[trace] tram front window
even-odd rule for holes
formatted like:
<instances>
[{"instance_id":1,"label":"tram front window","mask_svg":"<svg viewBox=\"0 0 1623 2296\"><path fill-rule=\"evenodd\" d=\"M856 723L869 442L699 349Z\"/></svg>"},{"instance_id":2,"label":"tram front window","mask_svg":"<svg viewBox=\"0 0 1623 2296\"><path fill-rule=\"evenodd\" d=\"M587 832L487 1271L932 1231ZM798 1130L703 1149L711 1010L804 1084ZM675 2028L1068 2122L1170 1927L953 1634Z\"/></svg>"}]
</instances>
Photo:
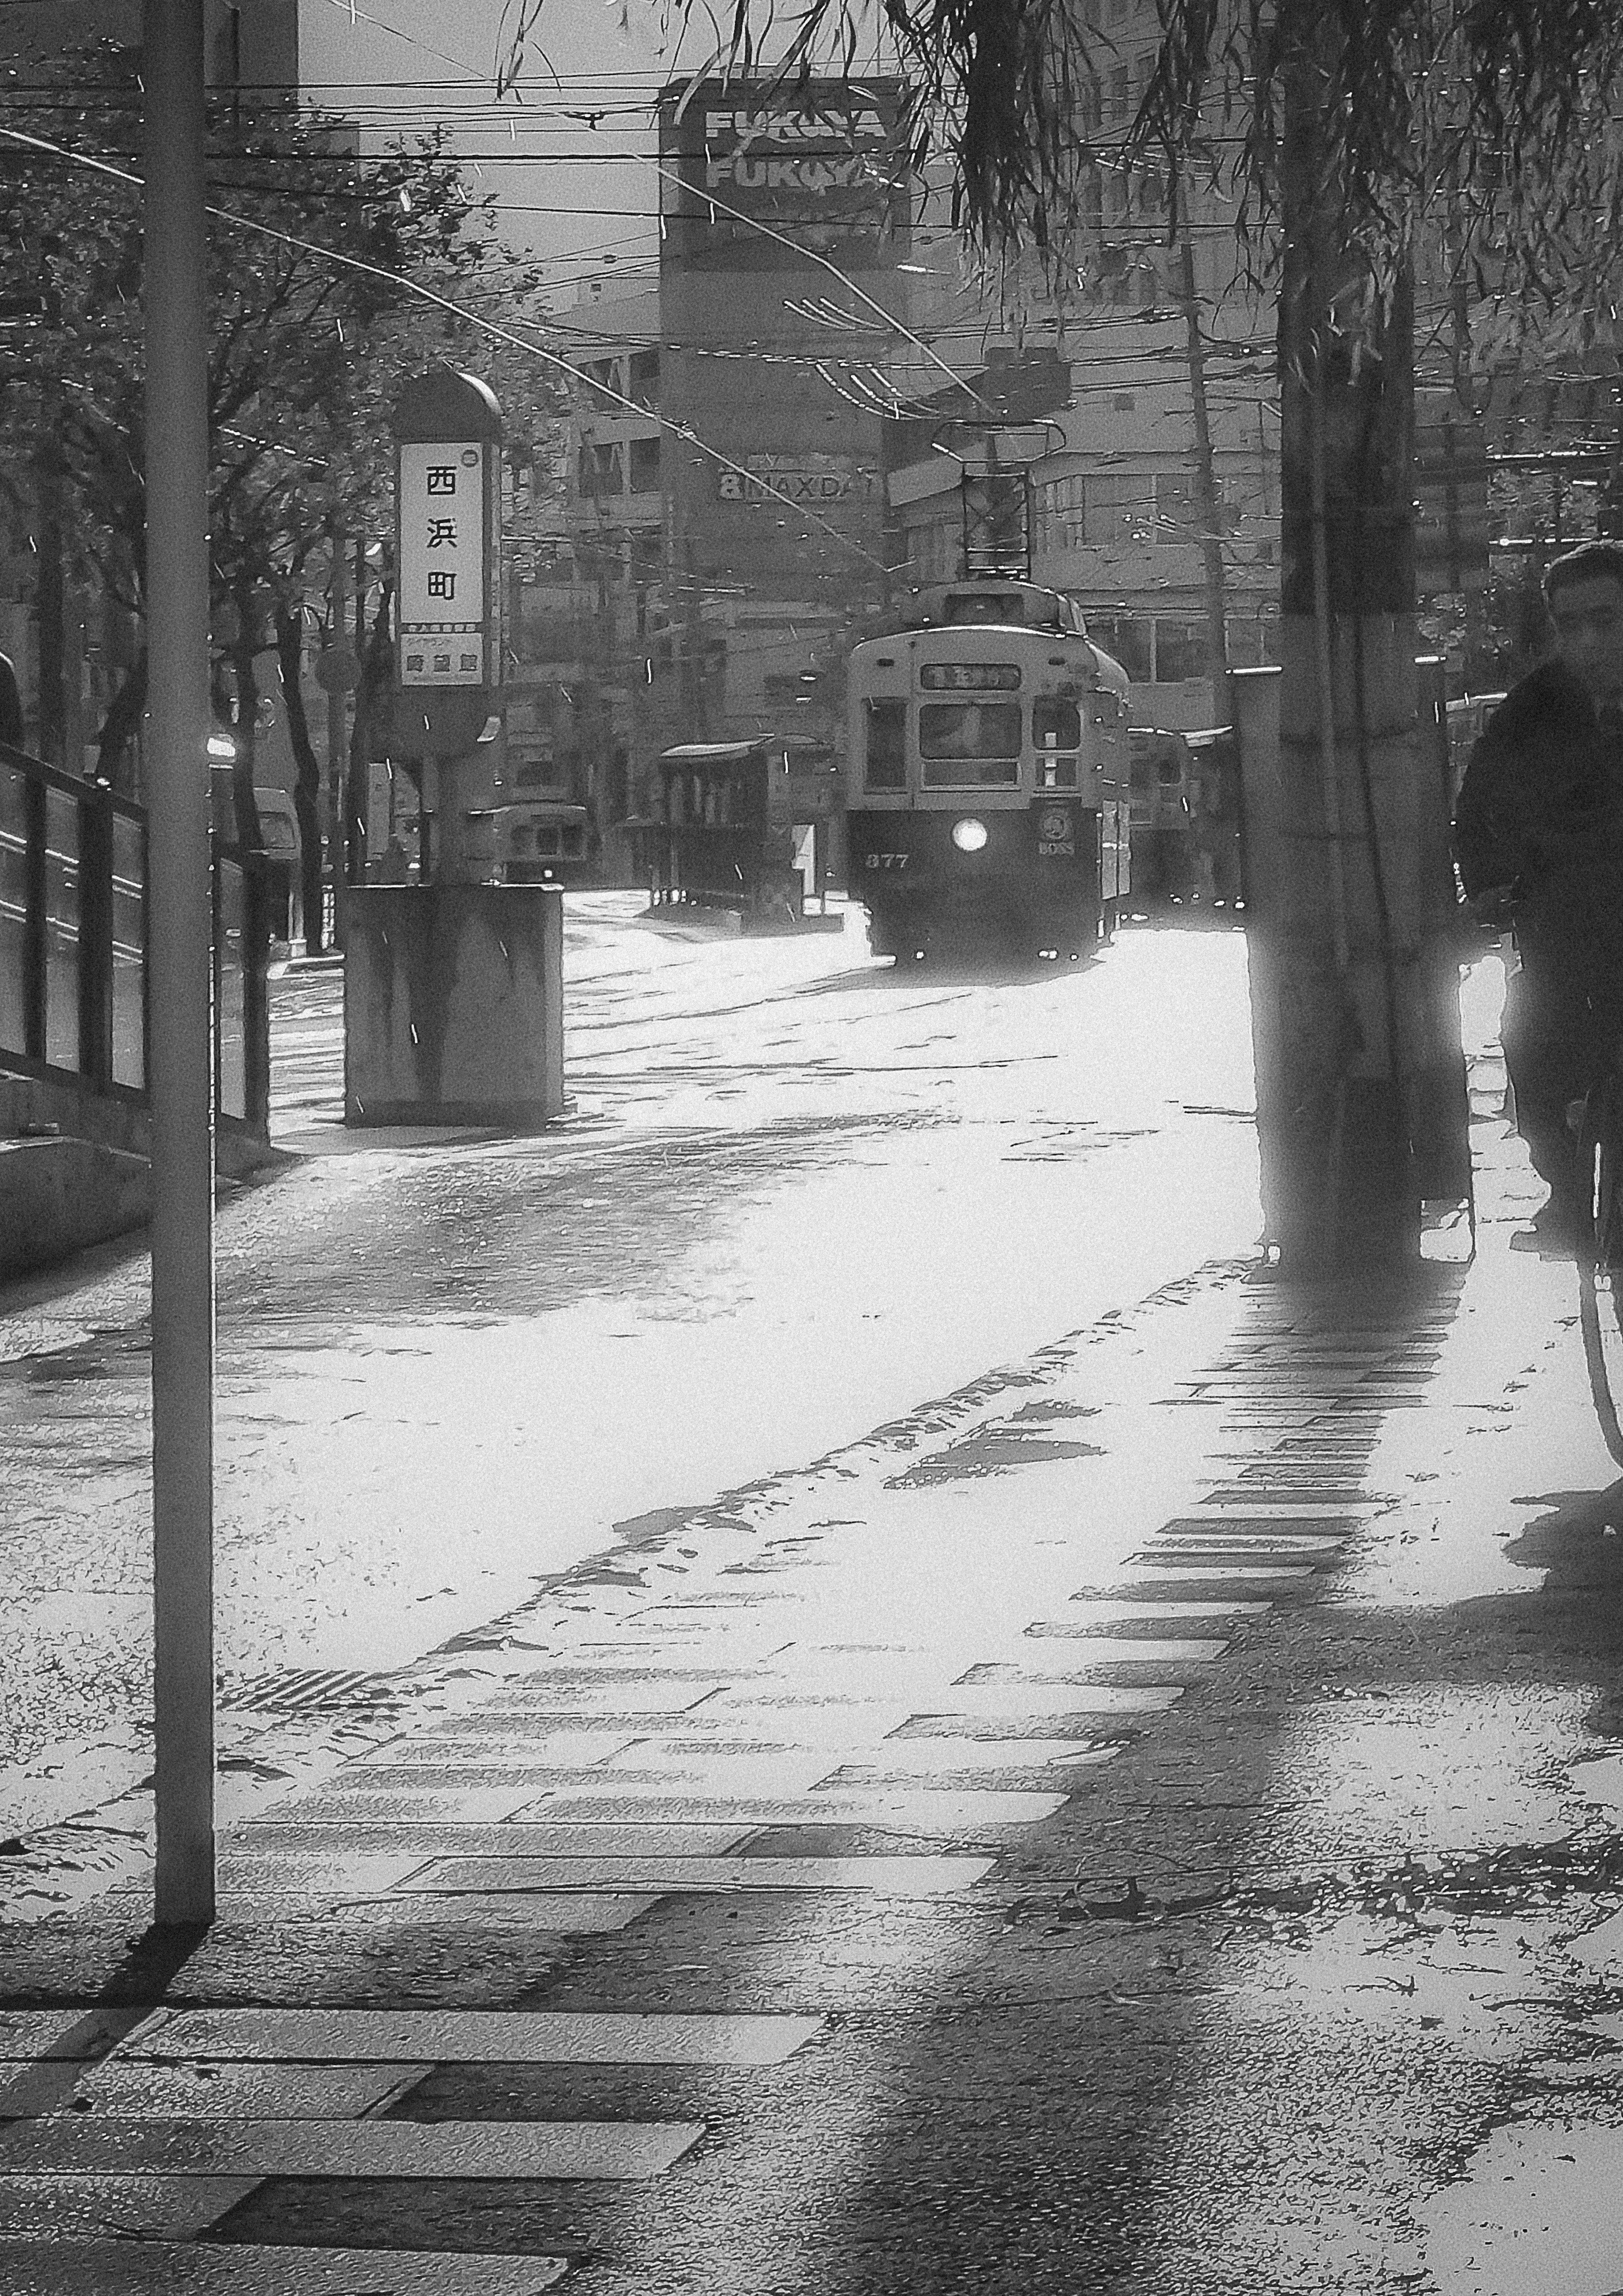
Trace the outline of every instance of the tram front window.
<instances>
[{"instance_id":1,"label":"tram front window","mask_svg":"<svg viewBox=\"0 0 1623 2296\"><path fill-rule=\"evenodd\" d=\"M931 788L985 787L1017 783L1021 742L1021 708L1019 702L923 703L919 711L919 746L923 763L923 785Z\"/></svg>"},{"instance_id":2,"label":"tram front window","mask_svg":"<svg viewBox=\"0 0 1623 2296\"><path fill-rule=\"evenodd\" d=\"M906 789L906 701L898 700L869 701L865 706L865 784L870 791L900 791Z\"/></svg>"},{"instance_id":3,"label":"tram front window","mask_svg":"<svg viewBox=\"0 0 1623 2296\"><path fill-rule=\"evenodd\" d=\"M1075 702L1039 699L1033 703L1033 742L1037 752L1037 785L1040 790L1076 788L1078 782L1078 755L1081 742L1080 711Z\"/></svg>"}]
</instances>

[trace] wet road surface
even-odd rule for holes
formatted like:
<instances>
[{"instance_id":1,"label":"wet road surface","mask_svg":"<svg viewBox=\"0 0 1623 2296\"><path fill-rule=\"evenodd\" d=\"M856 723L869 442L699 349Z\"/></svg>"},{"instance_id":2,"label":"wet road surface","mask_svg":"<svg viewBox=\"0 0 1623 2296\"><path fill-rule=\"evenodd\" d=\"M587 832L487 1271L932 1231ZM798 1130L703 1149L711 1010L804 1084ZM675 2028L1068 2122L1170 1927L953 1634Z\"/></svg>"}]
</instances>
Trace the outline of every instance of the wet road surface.
<instances>
[{"instance_id":1,"label":"wet road surface","mask_svg":"<svg viewBox=\"0 0 1623 2296\"><path fill-rule=\"evenodd\" d=\"M274 985L274 1130L308 1161L223 1206L218 1229L217 1654L225 1690L393 1667L477 1626L643 1517L797 1465L1211 1257L1245 1249L1258 1225L1243 941L1227 931L1128 932L1093 966L1001 978L898 972L868 959L857 915L843 935L763 941L660 932L636 922L636 896L571 896L566 953L568 1124L532 1140L343 1131L340 976L296 971ZM13 1827L45 1824L97 1801L147 1768L147 1368L143 1267L127 1252L75 1281L14 1289L0 1316L0 1465L8 1494L0 1562L0 1668L20 1689L0 1725L0 1796Z\"/></svg>"},{"instance_id":2,"label":"wet road surface","mask_svg":"<svg viewBox=\"0 0 1623 2296\"><path fill-rule=\"evenodd\" d=\"M823 1183L848 1210L893 1173L889 1152L814 1114L783 1167L711 1160L776 1121L711 1122L701 1079L682 1131L662 1129L661 1046L622 978L582 1111L629 1155L669 1148L712 1184L685 1296L748 1325L755 1352L735 1455L781 1462L682 1499L675 1418L660 1503L430 1652L329 1695L339 1741L322 1755L273 1702L238 1756L266 1773L224 1843L221 1916L205 1940L140 1939L144 1876L69 1904L42 1865L30 1919L0 1926L0 2283L16 2296L176 2288L298 2296L530 2296L560 2276L595 2296L890 2296L890 2291L1268 2296L1611 2296L1623 2281L1615 2192L1623 2153L1623 1849L1619 1849L1623 1502L1584 1396L1570 1267L1511 1258L1504 1232L1529 1191L1480 1083L1482 1249L1474 1267L1307 1291L1257 1281L1249 1254L1177 1269L1205 1215L1173 1201L1177 1152L1222 1135L1111 1038L1106 967L1072 980L984 984L983 1044L1043 1056L1020 996L1083 996L1079 1037L1041 1122L1107 1136L1024 1175L998 1106L975 1113L898 1042L898 1118L939 1101L889 1211L966 1167L1016 1239L1094 1189L1112 1214L1149 1181L1171 1276L1022 1339L1062 1295L1041 1253L999 1283L934 1211L908 1231L922 1283L958 1268L955 1332L919 1331L895 1374L908 1401L840 1432L844 1399L814 1350L799 1358L824 1444L790 1457L762 1425L799 1332L759 1308L748 1223ZM549 1259L541 1206L562 1164L510 1181L504 1244L473 1288L504 1344L582 1308ZM330 1379L343 1341L307 1261L271 1269L247 1255L272 1330L278 1309ZM94 1342L22 1365L47 1422L113 1380L111 1321ZM736 988L669 962L668 1022L746 1050ZM377 1237L421 1151L352 1144L322 1168L360 1175L352 1222ZM505 1357L493 1355L420 1461L489 1430ZM1208 1006L1145 935L1141 975L1192 1021ZM444 1299L421 1328L391 1308L392 1346L463 1329ZM848 1278L824 1344L855 1347L863 1289ZM985 1300L967 1379L930 1386ZM401 1376L381 1349L355 1360L368 1398ZM304 1393L277 1357L261 1380L286 1414ZM455 1149L475 1186L511 1143ZM447 1283L469 1262L476 1222L434 1263ZM323 1018L315 995L299 1024L314 1080ZM360 1332L399 1279L383 1267Z\"/></svg>"}]
</instances>

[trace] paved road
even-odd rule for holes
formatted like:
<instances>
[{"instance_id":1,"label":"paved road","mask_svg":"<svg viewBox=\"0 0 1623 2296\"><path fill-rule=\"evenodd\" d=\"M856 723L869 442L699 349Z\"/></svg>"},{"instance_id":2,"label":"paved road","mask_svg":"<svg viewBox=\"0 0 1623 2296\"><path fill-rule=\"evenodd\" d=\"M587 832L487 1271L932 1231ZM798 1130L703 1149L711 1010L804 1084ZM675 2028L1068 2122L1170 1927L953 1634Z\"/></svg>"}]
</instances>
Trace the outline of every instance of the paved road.
<instances>
[{"instance_id":1,"label":"paved road","mask_svg":"<svg viewBox=\"0 0 1623 2296\"><path fill-rule=\"evenodd\" d=\"M567 945L570 1124L536 1140L344 1133L337 975L295 972L275 986L274 1069L278 1135L309 1155L301 1168L226 1207L219 1226L218 1655L228 1693L272 1695L286 1678L389 1669L471 1630L643 1519L793 1468L1211 1258L1246 1249L1257 1229L1243 940L1230 931L1129 932L1093 967L999 980L897 972L869 959L857 919L842 936L768 941L673 937L636 922L635 896L572 897ZM93 1274L10 1294L0 1324L0 1464L9 1499L0 1556L0 1668L26 1686L0 1720L0 1795L13 1826L39 1825L98 1802L146 1770L147 1367L143 1268L103 1255Z\"/></svg>"},{"instance_id":2,"label":"paved road","mask_svg":"<svg viewBox=\"0 0 1623 2296\"><path fill-rule=\"evenodd\" d=\"M307 1715L273 1689L231 1710L244 1815L223 1840L221 1915L206 1939L142 1937L149 1877L106 1846L70 1874L61 1832L4 1862L17 1919L0 1922L0 2284L12 2295L527 2296L563 2278L601 2296L1611 2296L1623 2280L1613 2196L1623 2163L1623 1855L1617 1842L1620 1498L1585 1398L1568 1268L1510 1257L1504 1231L1528 1185L1481 1079L1482 1250L1474 1267L1296 1292L1201 1254L1227 1215L1202 1187L1241 1127L1184 1103L1225 1022L1234 943L1143 936L1088 975L1031 983L886 982L859 963L796 976L808 947L643 955L633 927L602 910L583 921L579 1129L535 1146L340 1143L226 1226L240 1524L278 1498L275 1442L316 1440L340 1363L365 1416L450 1383L439 1429L412 1453L471 1624L439 1648L408 1634L360 1680L312 1672ZM598 1549L561 1535L539 1574L536 1466L514 1600L471 1602L466 1550L525 1425L503 1402L538 1327L580 1341L594 1301L643 1334L676 1298L693 1375L663 1399L645 1479L665 1496ZM818 1206L904 1221L912 1344L843 1366L870 1313L910 1324L860 1257L809 1325L767 1296L766 1245ZM23 1362L14 1389L105 1498L126 1325L109 1319L98 1343ZM792 1046L877 1082L872 1105L782 1118L779 1079L759 1080L750 1046L784 1029ZM400 1603L310 1540L300 1557L313 1621L348 1587L381 1639ZM296 1124L319 1131L323 990L289 987L307 1062ZM599 1423L622 1443L655 1402L637 1347ZM583 1199L630 1203L669 1184L631 1245ZM1159 1071L1150 1011L1205 1036ZM801 1451L785 1451L775 1390L799 1369ZM747 1330L735 1389L718 1385L715 1332ZM667 1238L664 1282L635 1288L641 1234ZM745 1468L693 1487L701 1439ZM459 1343L494 1332L477 1377Z\"/></svg>"},{"instance_id":3,"label":"paved road","mask_svg":"<svg viewBox=\"0 0 1623 2296\"><path fill-rule=\"evenodd\" d=\"M529 2296L561 2275L594 2296L922 2296L1248 2295L1605 2296L1619 2284L1614 2192L1623 2139L1613 2046L1623 2013L1619 1760L1586 1723L1615 1673L1620 1573L1602 1527L1617 1493L1510 1497L1609 1472L1584 1406L1559 1267L1512 1265L1500 1239L1471 1272L1299 1295L1209 1269L766 1485L650 1529L607 1570L567 1572L463 1659L472 1689L409 1667L338 1772L281 1792L225 1842L222 1915L207 1939L138 1939L143 1882L0 1937L0 2282L12 2296L119 2296L158 2287L301 2296Z\"/></svg>"}]
</instances>

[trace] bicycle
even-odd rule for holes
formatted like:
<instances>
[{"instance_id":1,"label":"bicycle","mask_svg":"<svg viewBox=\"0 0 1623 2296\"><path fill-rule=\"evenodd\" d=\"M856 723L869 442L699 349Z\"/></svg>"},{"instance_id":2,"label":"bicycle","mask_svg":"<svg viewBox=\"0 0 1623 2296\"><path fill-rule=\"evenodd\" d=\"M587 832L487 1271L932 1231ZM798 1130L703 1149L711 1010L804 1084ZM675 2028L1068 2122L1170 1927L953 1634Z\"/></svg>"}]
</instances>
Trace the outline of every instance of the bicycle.
<instances>
[{"instance_id":1,"label":"bicycle","mask_svg":"<svg viewBox=\"0 0 1623 2296\"><path fill-rule=\"evenodd\" d=\"M1623 1467L1623 1043L1619 1044L1609 1064L1581 1097L1569 1104L1568 1124L1574 1136L1578 1228L1573 1243L1579 1290L1579 1318L1593 1404L1610 1456ZM1512 925L1521 899L1520 881L1479 895L1466 906L1474 922L1496 931Z\"/></svg>"},{"instance_id":2,"label":"bicycle","mask_svg":"<svg viewBox=\"0 0 1623 2296\"><path fill-rule=\"evenodd\" d=\"M1580 1226L1575 1247L1579 1283L1579 1315L1592 1398L1606 1446L1614 1462L1623 1467L1623 1424L1619 1406L1623 1397L1623 1067L1615 1061L1569 1113L1575 1135Z\"/></svg>"}]
</instances>

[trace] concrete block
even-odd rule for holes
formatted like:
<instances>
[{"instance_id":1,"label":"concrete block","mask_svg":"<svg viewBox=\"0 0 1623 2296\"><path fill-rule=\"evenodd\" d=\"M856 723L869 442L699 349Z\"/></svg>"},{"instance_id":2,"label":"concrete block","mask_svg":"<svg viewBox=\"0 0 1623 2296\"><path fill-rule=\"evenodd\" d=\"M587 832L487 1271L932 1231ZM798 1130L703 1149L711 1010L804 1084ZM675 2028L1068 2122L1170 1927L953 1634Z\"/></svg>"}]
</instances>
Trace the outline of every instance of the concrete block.
<instances>
[{"instance_id":1,"label":"concrete block","mask_svg":"<svg viewBox=\"0 0 1623 2296\"><path fill-rule=\"evenodd\" d=\"M432 885L354 889L346 899L345 1004L345 1121L356 1126L452 1123L536 1128L563 1112L561 894L554 886Z\"/></svg>"},{"instance_id":2,"label":"concrete block","mask_svg":"<svg viewBox=\"0 0 1623 2296\"><path fill-rule=\"evenodd\" d=\"M139 1228L149 1216L150 1168L143 1158L74 1137L0 1139L0 1281L57 1264L85 1246Z\"/></svg>"}]
</instances>

